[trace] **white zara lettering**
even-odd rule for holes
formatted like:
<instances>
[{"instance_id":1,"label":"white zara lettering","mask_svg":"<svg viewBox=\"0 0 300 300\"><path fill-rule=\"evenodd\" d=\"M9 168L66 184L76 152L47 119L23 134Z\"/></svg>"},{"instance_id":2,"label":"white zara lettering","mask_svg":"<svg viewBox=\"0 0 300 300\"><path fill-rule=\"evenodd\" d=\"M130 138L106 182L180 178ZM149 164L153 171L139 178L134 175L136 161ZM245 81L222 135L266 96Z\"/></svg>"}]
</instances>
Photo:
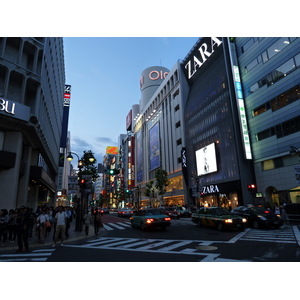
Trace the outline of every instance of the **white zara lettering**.
<instances>
[{"instance_id":1,"label":"white zara lettering","mask_svg":"<svg viewBox=\"0 0 300 300\"><path fill-rule=\"evenodd\" d=\"M9 101L5 100L1 98L0 99L0 111L5 111L10 114L15 114L14 109L15 111L15 103L11 103L11 107L9 107Z\"/></svg>"},{"instance_id":2,"label":"white zara lettering","mask_svg":"<svg viewBox=\"0 0 300 300\"><path fill-rule=\"evenodd\" d=\"M164 79L167 77L168 73L169 72L164 72L164 74L162 70L160 71L153 70L153 72L152 70L149 74L149 77L151 80Z\"/></svg>"},{"instance_id":3,"label":"white zara lettering","mask_svg":"<svg viewBox=\"0 0 300 300\"><path fill-rule=\"evenodd\" d=\"M185 70L186 68L188 72L188 79L190 79L197 71L207 60L212 54L214 52L214 48L217 44L217 47L221 45L222 41L215 37L211 37L210 51L208 51L208 45L204 42L198 49L200 55L199 57L193 56L193 59L189 61L188 62L185 66Z\"/></svg>"},{"instance_id":4,"label":"white zara lettering","mask_svg":"<svg viewBox=\"0 0 300 300\"><path fill-rule=\"evenodd\" d=\"M204 194L219 193L219 190L217 185L213 186L215 185L212 185L208 186L204 186L202 189L202 193Z\"/></svg>"}]
</instances>

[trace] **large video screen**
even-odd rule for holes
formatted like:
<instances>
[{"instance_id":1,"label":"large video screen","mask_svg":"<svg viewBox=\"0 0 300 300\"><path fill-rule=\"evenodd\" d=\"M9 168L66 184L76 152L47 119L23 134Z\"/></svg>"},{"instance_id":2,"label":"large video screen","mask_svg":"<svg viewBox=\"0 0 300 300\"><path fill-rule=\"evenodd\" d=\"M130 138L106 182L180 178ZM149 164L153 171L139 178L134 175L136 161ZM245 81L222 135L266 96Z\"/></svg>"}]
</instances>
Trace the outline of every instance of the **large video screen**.
<instances>
[{"instance_id":1,"label":"large video screen","mask_svg":"<svg viewBox=\"0 0 300 300\"><path fill-rule=\"evenodd\" d=\"M198 176L207 174L218 171L217 170L217 162L216 157L215 144L213 143L211 144L206 146L196 151L196 155L197 173Z\"/></svg>"}]
</instances>

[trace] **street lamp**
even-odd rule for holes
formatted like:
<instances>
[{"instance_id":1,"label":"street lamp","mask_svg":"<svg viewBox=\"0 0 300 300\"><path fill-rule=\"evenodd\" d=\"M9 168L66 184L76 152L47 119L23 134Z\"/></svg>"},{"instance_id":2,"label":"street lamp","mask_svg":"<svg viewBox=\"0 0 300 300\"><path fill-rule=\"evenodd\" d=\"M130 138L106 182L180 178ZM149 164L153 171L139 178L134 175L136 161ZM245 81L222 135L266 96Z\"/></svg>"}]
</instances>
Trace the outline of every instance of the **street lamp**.
<instances>
[{"instance_id":1,"label":"street lamp","mask_svg":"<svg viewBox=\"0 0 300 300\"><path fill-rule=\"evenodd\" d=\"M82 182L82 174L81 174L84 163L82 159L80 159L78 155L74 152L69 152L68 157L67 155L67 159L70 163L73 159L73 158L72 154L76 155L78 159L78 166L79 170L78 175L79 175L78 179L78 183L80 188L80 195L81 193L80 201L77 201L76 212L76 218L75 231L77 231L81 232L82 230L83 209L83 200L84 190L84 186ZM91 163L95 161L95 160L94 156L90 153L85 154Z\"/></svg>"},{"instance_id":2,"label":"street lamp","mask_svg":"<svg viewBox=\"0 0 300 300\"><path fill-rule=\"evenodd\" d=\"M290 146L291 149L290 152L291 155L294 156L295 156L297 153L299 157L300 155L300 150L297 148L293 146Z\"/></svg>"},{"instance_id":3,"label":"street lamp","mask_svg":"<svg viewBox=\"0 0 300 300\"><path fill-rule=\"evenodd\" d=\"M199 183L201 184L203 177L197 176L196 176L193 174L191 174L191 178L192 180L196 180L196 189L197 195L200 199L199 187L200 187ZM197 213L197 199L195 199L196 211ZM199 204L200 206L200 201Z\"/></svg>"}]
</instances>

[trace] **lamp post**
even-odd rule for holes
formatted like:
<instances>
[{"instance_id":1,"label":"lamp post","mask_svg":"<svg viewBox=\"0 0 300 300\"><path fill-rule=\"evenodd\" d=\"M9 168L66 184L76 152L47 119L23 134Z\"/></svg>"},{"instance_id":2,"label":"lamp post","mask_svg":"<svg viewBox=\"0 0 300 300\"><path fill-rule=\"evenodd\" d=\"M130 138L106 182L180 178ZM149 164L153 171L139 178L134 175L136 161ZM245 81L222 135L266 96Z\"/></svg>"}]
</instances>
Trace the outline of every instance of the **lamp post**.
<instances>
[{"instance_id":1,"label":"lamp post","mask_svg":"<svg viewBox=\"0 0 300 300\"><path fill-rule=\"evenodd\" d=\"M297 155L297 153L300 158L300 152L299 148L293 147L295 146L290 146L291 149L289 153L293 156Z\"/></svg>"},{"instance_id":2,"label":"lamp post","mask_svg":"<svg viewBox=\"0 0 300 300\"><path fill-rule=\"evenodd\" d=\"M191 174L191 179L196 181L196 188L197 196L200 198L199 188L202 181L203 177L197 176L193 174ZM197 198L195 197L196 213L197 211ZM200 203L199 204L200 206Z\"/></svg>"},{"instance_id":3,"label":"lamp post","mask_svg":"<svg viewBox=\"0 0 300 300\"><path fill-rule=\"evenodd\" d=\"M77 231L81 232L82 230L82 222L84 213L83 206L84 203L83 200L85 189L84 185L82 182L82 169L84 165L84 163L82 159L80 159L78 155L74 152L69 152L67 159L70 163L73 159L73 158L72 154L76 155L78 159L78 170L79 168L78 177L78 182L80 189L80 201L77 201L76 212L76 218L75 231ZM88 153L88 158L91 163L95 161L95 159L91 153Z\"/></svg>"}]
</instances>

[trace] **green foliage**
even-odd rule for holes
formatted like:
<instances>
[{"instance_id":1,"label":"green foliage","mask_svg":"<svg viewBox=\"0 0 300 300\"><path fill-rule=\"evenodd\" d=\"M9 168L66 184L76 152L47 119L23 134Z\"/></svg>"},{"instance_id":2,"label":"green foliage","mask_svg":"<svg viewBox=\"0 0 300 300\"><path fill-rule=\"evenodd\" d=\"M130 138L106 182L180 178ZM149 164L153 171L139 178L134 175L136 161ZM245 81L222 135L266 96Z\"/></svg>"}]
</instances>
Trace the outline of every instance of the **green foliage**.
<instances>
[{"instance_id":1,"label":"green foliage","mask_svg":"<svg viewBox=\"0 0 300 300\"><path fill-rule=\"evenodd\" d=\"M81 159L82 159L83 163L83 167L81 173L83 175L93 175L92 180L95 181L99 176L97 173L98 168L97 167L97 161L95 158L94 162L90 162L89 159L92 156L90 155L94 156L94 155L91 150L87 151L83 151L84 153L84 154Z\"/></svg>"},{"instance_id":2,"label":"green foliage","mask_svg":"<svg viewBox=\"0 0 300 300\"><path fill-rule=\"evenodd\" d=\"M157 169L155 173L156 183L156 185L155 186L159 193L159 195L163 195L166 191L165 186L166 188L169 184L169 182L167 176L168 175L167 171L166 171L162 169Z\"/></svg>"}]
</instances>

